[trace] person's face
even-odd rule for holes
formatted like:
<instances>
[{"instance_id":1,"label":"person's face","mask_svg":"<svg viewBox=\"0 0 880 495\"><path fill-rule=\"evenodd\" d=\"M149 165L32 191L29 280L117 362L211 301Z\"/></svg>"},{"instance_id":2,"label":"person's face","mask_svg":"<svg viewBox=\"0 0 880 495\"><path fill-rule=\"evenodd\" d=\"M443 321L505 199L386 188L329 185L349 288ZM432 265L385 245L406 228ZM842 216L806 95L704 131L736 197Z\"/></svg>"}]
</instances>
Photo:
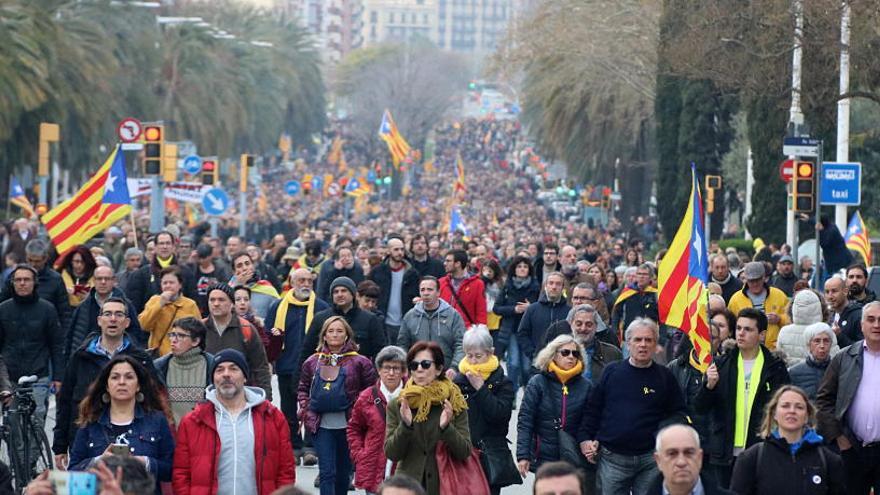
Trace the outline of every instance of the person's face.
<instances>
[{"instance_id":1,"label":"person's face","mask_svg":"<svg viewBox=\"0 0 880 495\"><path fill-rule=\"evenodd\" d=\"M871 305L863 309L861 328L863 332L866 343L876 349L880 344L880 307L873 305Z\"/></svg>"},{"instance_id":2,"label":"person's face","mask_svg":"<svg viewBox=\"0 0 880 495\"><path fill-rule=\"evenodd\" d=\"M233 307L233 303L229 298L227 294L219 290L212 290L208 296L208 304L210 313L214 317L224 318L230 315Z\"/></svg>"},{"instance_id":3,"label":"person's face","mask_svg":"<svg viewBox=\"0 0 880 495\"><path fill-rule=\"evenodd\" d=\"M98 295L105 297L112 292L116 281L115 276L111 268L102 266L96 268L94 274L95 286L95 290Z\"/></svg>"},{"instance_id":4,"label":"person's face","mask_svg":"<svg viewBox=\"0 0 880 495\"><path fill-rule=\"evenodd\" d=\"M777 263L777 269L780 274L785 276L790 275L793 271L793 263L788 261L784 261L786 262L781 262Z\"/></svg>"},{"instance_id":5,"label":"person's face","mask_svg":"<svg viewBox=\"0 0 880 495\"><path fill-rule=\"evenodd\" d=\"M577 264L578 270L578 274L583 275L588 275L589 273L589 264L579 263Z\"/></svg>"},{"instance_id":6,"label":"person's face","mask_svg":"<svg viewBox=\"0 0 880 495\"><path fill-rule=\"evenodd\" d=\"M748 287L749 292L753 294L760 294L765 291L764 283L764 279L762 278L747 280L746 283Z\"/></svg>"},{"instance_id":7,"label":"person's face","mask_svg":"<svg viewBox=\"0 0 880 495\"><path fill-rule=\"evenodd\" d=\"M447 274L455 273L456 269L456 264L453 255L449 254L444 258L444 268Z\"/></svg>"},{"instance_id":8,"label":"person's face","mask_svg":"<svg viewBox=\"0 0 880 495\"><path fill-rule=\"evenodd\" d=\"M235 312L239 315L244 315L250 311L250 297L247 291L243 290L236 290L234 293L235 298L234 303Z\"/></svg>"},{"instance_id":9,"label":"person's face","mask_svg":"<svg viewBox=\"0 0 880 495\"><path fill-rule=\"evenodd\" d=\"M273 247L278 248L285 248L287 247L287 243L285 238L283 234L276 234L273 238Z\"/></svg>"},{"instance_id":10,"label":"person's face","mask_svg":"<svg viewBox=\"0 0 880 495\"><path fill-rule=\"evenodd\" d=\"M435 258L439 257L440 253L440 243L437 241L431 241L429 244L428 255L434 258Z\"/></svg>"},{"instance_id":11,"label":"person's face","mask_svg":"<svg viewBox=\"0 0 880 495\"><path fill-rule=\"evenodd\" d=\"M653 455L666 483L673 486L692 487L696 484L702 465L702 451L698 446L692 434L684 428L671 428L663 433L660 450Z\"/></svg>"},{"instance_id":12,"label":"person's face","mask_svg":"<svg viewBox=\"0 0 880 495\"><path fill-rule=\"evenodd\" d=\"M617 257L622 257L624 253L623 246L618 244L613 246L613 255Z\"/></svg>"},{"instance_id":13,"label":"person's face","mask_svg":"<svg viewBox=\"0 0 880 495\"><path fill-rule=\"evenodd\" d=\"M829 357L832 344L830 336L823 331L812 338L809 343L809 352L816 362L823 362Z\"/></svg>"},{"instance_id":14,"label":"person's face","mask_svg":"<svg viewBox=\"0 0 880 495\"><path fill-rule=\"evenodd\" d=\"M442 363L436 363L431 352L427 350L423 350L415 355L413 361L409 363L409 369L414 383L421 386L427 386L440 376ZM431 363L426 370L421 364L426 362ZM418 364L415 370L412 366Z\"/></svg>"},{"instance_id":15,"label":"person's face","mask_svg":"<svg viewBox=\"0 0 880 495\"><path fill-rule=\"evenodd\" d=\"M247 253L250 257L253 263L255 263L260 259L261 255L260 249L252 245L250 245L245 248Z\"/></svg>"},{"instance_id":16,"label":"person's face","mask_svg":"<svg viewBox=\"0 0 880 495\"><path fill-rule=\"evenodd\" d=\"M571 292L571 300L572 306L575 306L583 304L589 304L595 300L594 293L593 289L587 288L574 288Z\"/></svg>"},{"instance_id":17,"label":"person's face","mask_svg":"<svg viewBox=\"0 0 880 495\"><path fill-rule=\"evenodd\" d=\"M400 262L404 259L405 251L403 242L398 239L393 239L388 242L388 248L389 254L392 260L396 262Z\"/></svg>"},{"instance_id":18,"label":"person's face","mask_svg":"<svg viewBox=\"0 0 880 495\"><path fill-rule=\"evenodd\" d=\"M613 286L617 283L617 276L615 272L613 271L609 271L606 273L605 280L606 284L609 288Z\"/></svg>"},{"instance_id":19,"label":"person's face","mask_svg":"<svg viewBox=\"0 0 880 495\"><path fill-rule=\"evenodd\" d=\"M433 307L438 302L439 294L436 283L432 280L425 280L420 283L419 288L419 293L422 300L428 307Z\"/></svg>"},{"instance_id":20,"label":"person's face","mask_svg":"<svg viewBox=\"0 0 880 495\"><path fill-rule=\"evenodd\" d=\"M331 293L333 304L338 307L349 307L353 302L353 297L350 291L346 287L336 286Z\"/></svg>"},{"instance_id":21,"label":"person's face","mask_svg":"<svg viewBox=\"0 0 880 495\"><path fill-rule=\"evenodd\" d=\"M566 246L562 251L561 260L562 264L569 266L577 264L577 253L575 248L571 246Z\"/></svg>"},{"instance_id":22,"label":"person's face","mask_svg":"<svg viewBox=\"0 0 880 495\"><path fill-rule=\"evenodd\" d=\"M162 259L167 259L173 256L174 252L174 245L173 240L171 236L166 234L162 234L157 237L155 241L155 252L158 257Z\"/></svg>"},{"instance_id":23,"label":"person's face","mask_svg":"<svg viewBox=\"0 0 880 495\"><path fill-rule=\"evenodd\" d=\"M482 268L482 275L485 279L489 280L493 280L495 276L494 270L489 266L487 265Z\"/></svg>"},{"instance_id":24,"label":"person's face","mask_svg":"<svg viewBox=\"0 0 880 495\"><path fill-rule=\"evenodd\" d=\"M729 267L727 257L719 255L713 259L711 268L712 270L712 275L715 279L720 281L724 280L728 277L729 273Z\"/></svg>"},{"instance_id":25,"label":"person's face","mask_svg":"<svg viewBox=\"0 0 880 495\"><path fill-rule=\"evenodd\" d=\"M639 288L643 289L649 286L651 282L651 274L648 270L639 268L636 272L636 282Z\"/></svg>"},{"instance_id":26,"label":"person's face","mask_svg":"<svg viewBox=\"0 0 880 495\"><path fill-rule=\"evenodd\" d=\"M97 323L103 335L109 338L114 339L122 336L125 330L130 325L130 319L127 313L127 307L123 304L115 302L109 302L104 304L98 317Z\"/></svg>"},{"instance_id":27,"label":"person's face","mask_svg":"<svg viewBox=\"0 0 880 495\"><path fill-rule=\"evenodd\" d=\"M474 254L475 258L479 260L483 260L486 258L487 252L486 247L482 245L477 245L474 249Z\"/></svg>"},{"instance_id":28,"label":"person's face","mask_svg":"<svg viewBox=\"0 0 880 495\"><path fill-rule=\"evenodd\" d=\"M581 359L580 352L576 343L570 342L559 347L553 357L553 362L560 368L564 370L569 370L576 366L577 362Z\"/></svg>"},{"instance_id":29,"label":"person's face","mask_svg":"<svg viewBox=\"0 0 880 495\"><path fill-rule=\"evenodd\" d=\"M26 254L26 262L37 271L41 271L45 266L49 257L43 256L30 254Z\"/></svg>"},{"instance_id":30,"label":"person's face","mask_svg":"<svg viewBox=\"0 0 880 495\"><path fill-rule=\"evenodd\" d=\"M575 337L579 339L583 345L588 345L592 343L595 333L597 328L594 315L592 312L580 311L574 317L571 324Z\"/></svg>"},{"instance_id":31,"label":"person's face","mask_svg":"<svg viewBox=\"0 0 880 495\"><path fill-rule=\"evenodd\" d=\"M529 244L527 248L527 253L528 251L530 258L535 258L538 254L538 246L535 244Z\"/></svg>"},{"instance_id":32,"label":"person's face","mask_svg":"<svg viewBox=\"0 0 880 495\"><path fill-rule=\"evenodd\" d=\"M554 300L559 298L562 294L564 283L560 277L556 276L551 276L553 277L548 277L545 283L545 290L547 297Z\"/></svg>"},{"instance_id":33,"label":"person's face","mask_svg":"<svg viewBox=\"0 0 880 495\"><path fill-rule=\"evenodd\" d=\"M492 354L491 350L483 349L471 349L465 352L465 358L470 364L475 365L486 363L488 361Z\"/></svg>"},{"instance_id":34,"label":"person's face","mask_svg":"<svg viewBox=\"0 0 880 495\"><path fill-rule=\"evenodd\" d=\"M413 239L411 246L413 253L418 256L422 256L428 253L428 245L424 238L420 237Z\"/></svg>"},{"instance_id":35,"label":"person's face","mask_svg":"<svg viewBox=\"0 0 880 495\"><path fill-rule=\"evenodd\" d=\"M338 259L344 268L350 268L354 266L354 256L350 248L341 248L338 252Z\"/></svg>"},{"instance_id":36,"label":"person's face","mask_svg":"<svg viewBox=\"0 0 880 495\"><path fill-rule=\"evenodd\" d=\"M549 478L543 478L535 482L534 487L534 491L535 495L582 495L582 490L578 478L574 475L566 475L562 476Z\"/></svg>"},{"instance_id":37,"label":"person's face","mask_svg":"<svg viewBox=\"0 0 880 495\"><path fill-rule=\"evenodd\" d=\"M594 255L598 250L598 245L596 244L588 244L586 249L589 254Z\"/></svg>"},{"instance_id":38,"label":"person's face","mask_svg":"<svg viewBox=\"0 0 880 495\"><path fill-rule=\"evenodd\" d=\"M179 258L187 258L190 254L192 250L192 246L191 242L185 240L181 240L178 246L177 251Z\"/></svg>"},{"instance_id":39,"label":"person's face","mask_svg":"<svg viewBox=\"0 0 880 495\"><path fill-rule=\"evenodd\" d=\"M386 361L379 367L378 372L379 376L382 383L387 389L392 391L396 390L402 381L403 375L404 375L405 363L394 361Z\"/></svg>"},{"instance_id":40,"label":"person's face","mask_svg":"<svg viewBox=\"0 0 880 495\"><path fill-rule=\"evenodd\" d=\"M248 256L238 256L234 262L234 273L236 280L243 283L248 282L254 273L254 269L253 260Z\"/></svg>"},{"instance_id":41,"label":"person's face","mask_svg":"<svg viewBox=\"0 0 880 495\"><path fill-rule=\"evenodd\" d=\"M225 248L226 257L230 257L241 249L241 241L236 237L230 237L227 241Z\"/></svg>"},{"instance_id":42,"label":"person's face","mask_svg":"<svg viewBox=\"0 0 880 495\"><path fill-rule=\"evenodd\" d=\"M12 277L15 294L21 297L26 297L31 295L35 288L35 278L32 272L26 269L19 269L14 272Z\"/></svg>"},{"instance_id":43,"label":"person's face","mask_svg":"<svg viewBox=\"0 0 880 495\"><path fill-rule=\"evenodd\" d=\"M136 372L129 363L123 362L114 365L109 374L107 384L107 392L112 400L120 402L133 400L140 389Z\"/></svg>"},{"instance_id":44,"label":"person's face","mask_svg":"<svg viewBox=\"0 0 880 495\"><path fill-rule=\"evenodd\" d=\"M526 278L529 274L529 266L526 262L521 262L516 265L515 270L515 276L519 278Z\"/></svg>"},{"instance_id":45,"label":"person's face","mask_svg":"<svg viewBox=\"0 0 880 495\"><path fill-rule=\"evenodd\" d=\"M167 274L162 276L160 284L162 292L170 292L174 294L179 294L181 289L181 284L179 278L174 274Z\"/></svg>"},{"instance_id":46,"label":"person's face","mask_svg":"<svg viewBox=\"0 0 880 495\"><path fill-rule=\"evenodd\" d=\"M140 267L141 263L141 256L128 256L125 261L127 271L131 271L135 270Z\"/></svg>"},{"instance_id":47,"label":"person's face","mask_svg":"<svg viewBox=\"0 0 880 495\"><path fill-rule=\"evenodd\" d=\"M294 296L299 300L304 301L310 297L313 285L313 275L307 270L303 269L299 269L294 271L290 278L292 290L294 290Z\"/></svg>"},{"instance_id":48,"label":"person's face","mask_svg":"<svg viewBox=\"0 0 880 495\"><path fill-rule=\"evenodd\" d=\"M593 279L593 280L597 282L603 281L602 273L600 268L596 266L590 266L587 272Z\"/></svg>"},{"instance_id":49,"label":"person's face","mask_svg":"<svg viewBox=\"0 0 880 495\"><path fill-rule=\"evenodd\" d=\"M761 341L762 336L762 332L759 332L757 321L751 318L741 317L737 319L735 336L738 348L742 351L745 350L752 350L758 347Z\"/></svg>"},{"instance_id":50,"label":"person's face","mask_svg":"<svg viewBox=\"0 0 880 495\"><path fill-rule=\"evenodd\" d=\"M556 264L558 260L558 254L556 250L552 249L544 249L543 255L543 259L545 266L552 266Z\"/></svg>"},{"instance_id":51,"label":"person's face","mask_svg":"<svg viewBox=\"0 0 880 495\"><path fill-rule=\"evenodd\" d=\"M79 275L83 274L85 270L85 263L82 256L78 253L75 253L71 260L71 267L74 274Z\"/></svg>"},{"instance_id":52,"label":"person's face","mask_svg":"<svg viewBox=\"0 0 880 495\"><path fill-rule=\"evenodd\" d=\"M730 337L730 330L727 318L722 314L717 314L710 320L718 326L719 332L718 338L722 342Z\"/></svg>"},{"instance_id":53,"label":"person's face","mask_svg":"<svg viewBox=\"0 0 880 495\"><path fill-rule=\"evenodd\" d=\"M246 380L243 371L235 364L231 362L223 362L216 366L213 375L213 382L220 397L226 400L231 400L235 398L243 392Z\"/></svg>"},{"instance_id":54,"label":"person's face","mask_svg":"<svg viewBox=\"0 0 880 495\"><path fill-rule=\"evenodd\" d=\"M860 289L853 291L859 293L866 285L866 277L861 269L851 269L847 274L846 284L848 289L852 292L856 286Z\"/></svg>"},{"instance_id":55,"label":"person's face","mask_svg":"<svg viewBox=\"0 0 880 495\"><path fill-rule=\"evenodd\" d=\"M801 394L793 391L786 391L781 395L774 412L774 419L780 430L790 432L799 432L803 430L808 418L808 411L806 402Z\"/></svg>"},{"instance_id":56,"label":"person's face","mask_svg":"<svg viewBox=\"0 0 880 495\"><path fill-rule=\"evenodd\" d=\"M171 331L168 335L172 354L175 356L179 356L189 351L194 348L199 346L199 340L192 337L191 333L178 327L172 327Z\"/></svg>"},{"instance_id":57,"label":"person's face","mask_svg":"<svg viewBox=\"0 0 880 495\"><path fill-rule=\"evenodd\" d=\"M831 308L842 308L847 303L847 296L846 285L844 281L834 277L825 282L825 298Z\"/></svg>"},{"instance_id":58,"label":"person's face","mask_svg":"<svg viewBox=\"0 0 880 495\"><path fill-rule=\"evenodd\" d=\"M634 329L627 344L632 359L638 364L648 364L652 359L653 353L656 347L657 342L653 330L642 326Z\"/></svg>"},{"instance_id":59,"label":"person's face","mask_svg":"<svg viewBox=\"0 0 880 495\"><path fill-rule=\"evenodd\" d=\"M357 299L358 305L363 310L371 312L375 312L378 305L378 299L374 297L364 296L357 295Z\"/></svg>"},{"instance_id":60,"label":"person's face","mask_svg":"<svg viewBox=\"0 0 880 495\"><path fill-rule=\"evenodd\" d=\"M346 331L342 322L338 320L336 320L329 325L325 331L324 336L324 343L331 349L338 349L342 347L348 339Z\"/></svg>"}]
</instances>

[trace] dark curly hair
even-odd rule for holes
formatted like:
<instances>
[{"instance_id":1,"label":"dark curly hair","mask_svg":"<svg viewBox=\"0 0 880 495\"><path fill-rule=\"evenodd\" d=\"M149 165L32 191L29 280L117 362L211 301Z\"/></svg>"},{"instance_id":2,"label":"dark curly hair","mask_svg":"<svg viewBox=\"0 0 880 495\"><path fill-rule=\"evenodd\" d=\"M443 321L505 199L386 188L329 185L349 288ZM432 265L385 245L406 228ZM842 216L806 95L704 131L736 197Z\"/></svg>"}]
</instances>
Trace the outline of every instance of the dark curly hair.
<instances>
[{"instance_id":1,"label":"dark curly hair","mask_svg":"<svg viewBox=\"0 0 880 495\"><path fill-rule=\"evenodd\" d=\"M140 404L145 412L161 411L167 418L171 416L165 397L156 381L143 365L131 356L119 354L113 357L102 369L99 375L91 384L84 399L80 402L78 418L76 424L81 427L97 422L109 404L104 403L102 397L107 391L107 384L113 368L118 364L127 363L132 367L137 377L140 390L144 400Z\"/></svg>"}]
</instances>

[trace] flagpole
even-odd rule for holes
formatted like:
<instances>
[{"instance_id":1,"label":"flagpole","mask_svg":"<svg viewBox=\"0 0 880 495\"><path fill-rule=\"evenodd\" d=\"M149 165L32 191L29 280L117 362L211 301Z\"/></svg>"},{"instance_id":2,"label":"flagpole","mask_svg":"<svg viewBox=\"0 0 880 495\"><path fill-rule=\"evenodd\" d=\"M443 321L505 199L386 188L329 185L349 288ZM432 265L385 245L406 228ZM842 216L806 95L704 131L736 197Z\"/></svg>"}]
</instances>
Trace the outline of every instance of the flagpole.
<instances>
[{"instance_id":1,"label":"flagpole","mask_svg":"<svg viewBox=\"0 0 880 495\"><path fill-rule=\"evenodd\" d=\"M134 208L131 208L130 213L130 218L134 235L134 247L138 249L138 235L134 214Z\"/></svg>"}]
</instances>

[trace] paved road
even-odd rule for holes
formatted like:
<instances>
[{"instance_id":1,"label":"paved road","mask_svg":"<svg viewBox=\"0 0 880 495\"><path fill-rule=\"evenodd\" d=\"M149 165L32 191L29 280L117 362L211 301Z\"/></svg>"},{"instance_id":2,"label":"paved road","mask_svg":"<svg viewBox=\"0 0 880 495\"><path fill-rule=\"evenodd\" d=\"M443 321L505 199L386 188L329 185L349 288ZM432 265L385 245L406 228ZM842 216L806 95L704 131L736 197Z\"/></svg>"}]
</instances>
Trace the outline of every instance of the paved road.
<instances>
[{"instance_id":1,"label":"paved road","mask_svg":"<svg viewBox=\"0 0 880 495\"><path fill-rule=\"evenodd\" d=\"M317 494L318 490L312 486L318 474L318 467L297 466L296 470L297 486L309 493ZM502 495L530 495L532 492L532 488L534 477L532 473L525 479L523 485L508 487L502 490ZM55 414L55 401L53 396L50 401L46 427L47 434L51 443ZM516 411L514 411L509 427L509 432L508 437L515 445L516 437L516 431L515 427ZM280 395L277 383L277 377L273 377L273 403L280 408ZM361 494L366 493L362 490L349 491L349 493ZM518 396L517 401L521 400L521 392Z\"/></svg>"}]
</instances>

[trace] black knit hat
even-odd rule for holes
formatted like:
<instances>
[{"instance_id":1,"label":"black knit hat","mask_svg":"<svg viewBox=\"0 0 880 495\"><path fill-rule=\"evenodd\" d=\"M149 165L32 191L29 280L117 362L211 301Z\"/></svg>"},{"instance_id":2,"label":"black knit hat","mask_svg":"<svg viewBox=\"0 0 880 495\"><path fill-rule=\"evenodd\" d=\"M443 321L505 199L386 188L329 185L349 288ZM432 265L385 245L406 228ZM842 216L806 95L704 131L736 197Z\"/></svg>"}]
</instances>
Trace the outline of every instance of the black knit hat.
<instances>
[{"instance_id":1,"label":"black knit hat","mask_svg":"<svg viewBox=\"0 0 880 495\"><path fill-rule=\"evenodd\" d=\"M356 286L353 280L348 277L342 276L334 279L331 283L329 288L329 292L332 296L333 290L337 287L343 287L349 290L353 297L357 292Z\"/></svg>"},{"instance_id":2,"label":"black knit hat","mask_svg":"<svg viewBox=\"0 0 880 495\"><path fill-rule=\"evenodd\" d=\"M210 295L211 291L218 290L223 292L229 297L230 301L234 301L234 291L232 287L225 283L219 282L210 285L207 289L206 294Z\"/></svg>"},{"instance_id":3,"label":"black knit hat","mask_svg":"<svg viewBox=\"0 0 880 495\"><path fill-rule=\"evenodd\" d=\"M242 371L246 379L249 379L250 370L245 356L238 350L228 348L220 351L214 355L214 365L211 373L212 377L217 368L221 363L228 362L236 364Z\"/></svg>"}]
</instances>

